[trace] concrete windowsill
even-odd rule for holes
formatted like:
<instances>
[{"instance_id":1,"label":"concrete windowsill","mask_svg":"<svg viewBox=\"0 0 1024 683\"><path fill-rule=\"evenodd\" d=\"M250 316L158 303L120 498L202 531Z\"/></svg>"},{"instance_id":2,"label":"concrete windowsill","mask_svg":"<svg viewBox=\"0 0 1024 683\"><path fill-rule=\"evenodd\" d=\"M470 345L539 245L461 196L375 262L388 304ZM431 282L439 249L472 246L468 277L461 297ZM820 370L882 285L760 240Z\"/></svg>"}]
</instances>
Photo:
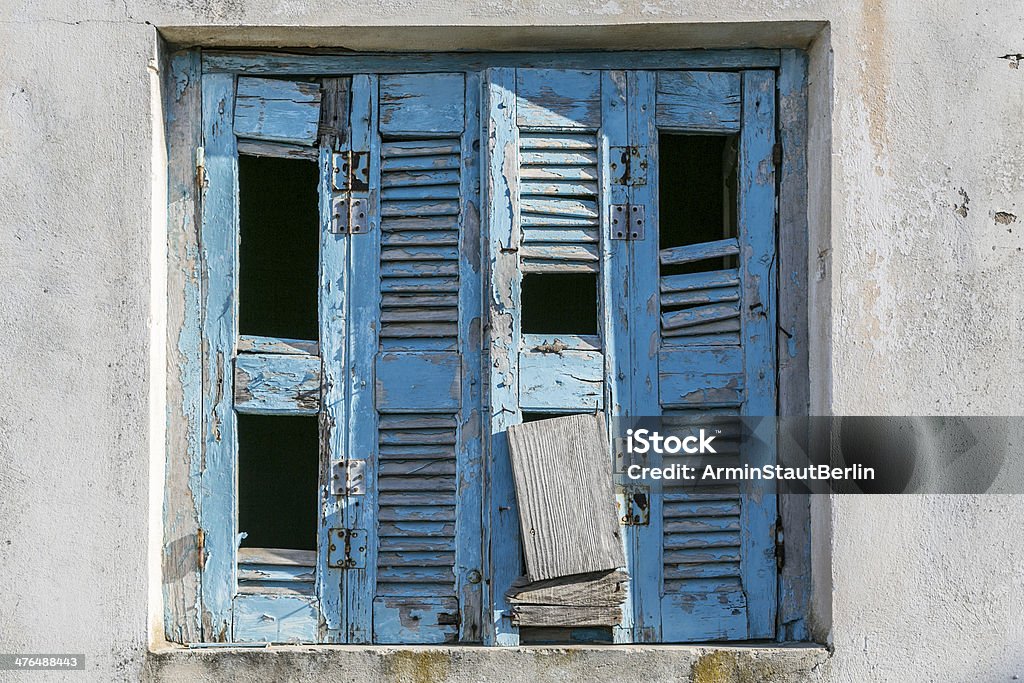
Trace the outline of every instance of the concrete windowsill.
<instances>
[{"instance_id":1,"label":"concrete windowsill","mask_svg":"<svg viewBox=\"0 0 1024 683\"><path fill-rule=\"evenodd\" d=\"M188 680L197 682L227 680L266 681L295 680L411 681L417 683L433 682L526 681L541 683L548 681L690 681L700 683L781 681L788 682L820 680L830 655L824 647L812 644L780 645L598 645L528 646L509 648L470 646L372 646L336 645L193 649L170 645L156 647L147 655L146 680Z\"/></svg>"}]
</instances>

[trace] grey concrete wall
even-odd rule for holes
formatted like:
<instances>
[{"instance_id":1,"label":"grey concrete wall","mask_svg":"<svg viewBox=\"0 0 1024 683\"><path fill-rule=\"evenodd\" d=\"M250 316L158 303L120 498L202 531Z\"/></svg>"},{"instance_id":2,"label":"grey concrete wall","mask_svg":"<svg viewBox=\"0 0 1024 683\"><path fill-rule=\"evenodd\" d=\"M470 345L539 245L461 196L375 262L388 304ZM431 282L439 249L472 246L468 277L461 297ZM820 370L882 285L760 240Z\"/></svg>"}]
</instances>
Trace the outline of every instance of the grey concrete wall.
<instances>
[{"instance_id":1,"label":"grey concrete wall","mask_svg":"<svg viewBox=\"0 0 1024 683\"><path fill-rule=\"evenodd\" d=\"M152 676L191 678L215 672L241 678L260 664L268 681L278 675L281 657L146 656L150 638L159 639L158 564L154 563L163 434L161 244L161 163L154 91L157 26L174 40L243 45L313 44L380 47L398 35L408 47L565 47L804 46L817 34L812 67L812 381L816 411L846 414L1017 414L1024 377L1024 251L1024 68L1007 56L1024 52L1024 9L1018 0L863 0L582 0L379 2L304 0L93 0L86 2L4 0L0 9L0 563L0 651L86 652L91 680L131 680ZM566 679L574 675L672 680L1003 681L1024 673L1024 499L1011 496L842 498L817 506L817 597L835 652L825 662L791 663L791 675L725 662L708 668L691 649L644 655L483 653L426 656L463 665L384 664L380 655L353 656L347 675L328 654L301 669L310 676L329 668L349 681L378 672L411 680ZM361 26L444 26L459 23L480 28L381 32Z\"/></svg>"}]
</instances>

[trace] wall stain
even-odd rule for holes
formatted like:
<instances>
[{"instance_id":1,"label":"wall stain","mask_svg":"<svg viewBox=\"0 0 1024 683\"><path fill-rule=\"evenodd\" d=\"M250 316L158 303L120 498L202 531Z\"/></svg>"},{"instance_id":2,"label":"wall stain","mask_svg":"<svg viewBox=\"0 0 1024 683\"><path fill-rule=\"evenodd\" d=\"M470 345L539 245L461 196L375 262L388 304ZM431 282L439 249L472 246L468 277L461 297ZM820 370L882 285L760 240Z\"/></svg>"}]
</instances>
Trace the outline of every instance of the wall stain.
<instances>
[{"instance_id":1,"label":"wall stain","mask_svg":"<svg viewBox=\"0 0 1024 683\"><path fill-rule=\"evenodd\" d=\"M396 650L385 657L383 663L384 670L391 679L405 683L434 683L445 680L449 676L451 665L451 659L447 653L434 651Z\"/></svg>"},{"instance_id":2,"label":"wall stain","mask_svg":"<svg viewBox=\"0 0 1024 683\"><path fill-rule=\"evenodd\" d=\"M867 113L870 139L877 157L882 157L888 144L887 117L886 103L888 86L887 27L884 0L863 0L861 22L859 28L859 37L864 50L864 72L861 77L861 89L863 104ZM882 166L876 162L875 171L880 177L883 173Z\"/></svg>"},{"instance_id":3,"label":"wall stain","mask_svg":"<svg viewBox=\"0 0 1024 683\"><path fill-rule=\"evenodd\" d=\"M1017 220L1017 216L1012 213L999 211L994 214L994 220L996 224L1003 225L1009 225Z\"/></svg>"},{"instance_id":4,"label":"wall stain","mask_svg":"<svg viewBox=\"0 0 1024 683\"><path fill-rule=\"evenodd\" d=\"M969 211L969 206L970 198L966 191L961 187L958 191L961 198L960 204L954 204L954 213L963 218L967 218Z\"/></svg>"}]
</instances>

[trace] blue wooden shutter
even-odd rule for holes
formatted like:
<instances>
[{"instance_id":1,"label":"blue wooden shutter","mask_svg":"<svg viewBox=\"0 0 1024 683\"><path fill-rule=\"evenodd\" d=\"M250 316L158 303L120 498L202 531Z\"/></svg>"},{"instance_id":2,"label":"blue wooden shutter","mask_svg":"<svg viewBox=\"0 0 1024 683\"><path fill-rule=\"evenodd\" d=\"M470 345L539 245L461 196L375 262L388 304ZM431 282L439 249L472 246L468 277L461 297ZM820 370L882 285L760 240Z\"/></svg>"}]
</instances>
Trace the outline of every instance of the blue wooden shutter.
<instances>
[{"instance_id":1,"label":"blue wooden shutter","mask_svg":"<svg viewBox=\"0 0 1024 683\"><path fill-rule=\"evenodd\" d=\"M738 237L658 251L657 232L651 229L646 240L633 244L632 264L635 298L631 306L634 339L632 398L634 414L663 414L698 423L707 415L771 416L776 414L775 364L776 294L775 255L775 195L772 151L774 140L774 78L771 72L750 71L739 73L662 72L631 74L630 104L631 134L655 152L658 130L739 134ZM636 528L632 568L637 640L667 642L760 639L774 636L776 601L774 542L776 496L754 495L745 488L724 486L707 493L668 493L651 497L650 526ZM657 213L656 157L651 158L652 177L646 187L634 187L631 201L645 204L650 227L673 219ZM726 255L738 255L739 267L731 270L713 264L698 272L658 277L659 266L704 262ZM743 455L753 464L772 461L774 448L751 448ZM773 421L763 421L761 439L774 444Z\"/></svg>"},{"instance_id":2,"label":"blue wooden shutter","mask_svg":"<svg viewBox=\"0 0 1024 683\"><path fill-rule=\"evenodd\" d=\"M489 563L492 617L486 640L501 645L518 644L518 635L505 594L522 574L520 532L505 429L521 421L523 412L550 414L593 412L604 408L609 387L606 370L607 290L604 244L607 240L612 164L609 146L625 146L625 107L614 110L615 77L602 71L519 68L494 68L485 73L486 142L484 167L488 247L489 324L490 450L487 475L489 520ZM522 333L521 285L524 274L597 273L599 295L597 335Z\"/></svg>"},{"instance_id":3,"label":"blue wooden shutter","mask_svg":"<svg viewBox=\"0 0 1024 683\"><path fill-rule=\"evenodd\" d=\"M243 78L225 74L203 75L203 133L205 180L202 203L202 286L204 294L201 331L203 342L203 456L197 466L200 485L202 638L206 641L318 642L323 638L315 552L284 549L239 549L237 509L237 413L271 415L312 415L319 411L321 366L316 340L288 340L238 335L238 152L241 144L270 142L313 152L308 147L316 138L320 99L318 84Z\"/></svg>"},{"instance_id":4,"label":"blue wooden shutter","mask_svg":"<svg viewBox=\"0 0 1024 683\"><path fill-rule=\"evenodd\" d=\"M351 380L349 455L366 461L365 495L349 497L345 525L366 532L366 565L345 571L349 642L406 643L447 643L480 639L480 524L479 361L480 307L478 261L459 257L479 249L477 190L478 80L459 74L356 76L353 82L353 149L369 151L368 232L349 236L351 267L349 292Z\"/></svg>"}]
</instances>

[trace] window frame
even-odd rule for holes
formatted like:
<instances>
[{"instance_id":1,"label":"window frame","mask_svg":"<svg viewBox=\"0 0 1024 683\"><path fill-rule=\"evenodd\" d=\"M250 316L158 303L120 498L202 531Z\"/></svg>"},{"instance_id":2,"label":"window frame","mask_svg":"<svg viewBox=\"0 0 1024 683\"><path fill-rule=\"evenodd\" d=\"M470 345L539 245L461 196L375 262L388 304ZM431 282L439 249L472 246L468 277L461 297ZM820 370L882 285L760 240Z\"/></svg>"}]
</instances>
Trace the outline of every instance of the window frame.
<instances>
[{"instance_id":1,"label":"window frame","mask_svg":"<svg viewBox=\"0 0 1024 683\"><path fill-rule=\"evenodd\" d=\"M610 69L725 70L763 68L776 70L778 136L782 152L777 174L779 279L791 285L779 288L779 415L807 415L809 402L807 330L807 59L803 50L721 50L567 53L460 53L308 55L187 50L168 55L164 77L165 127L168 149L168 419L164 508L164 627L168 640L184 643L223 639L214 624L204 623L199 599L206 532L200 528L198 509L202 439L203 338L196 326L202 306L200 221L197 167L204 161L195 157L202 144L200 83L204 74L257 74L267 76L333 76L358 72L423 72L450 69L479 70L492 66ZM779 517L785 531L785 561L779 570L778 640L807 640L810 593L810 509L808 496L780 496ZM514 640L495 633L485 618L485 644L514 644Z\"/></svg>"}]
</instances>

